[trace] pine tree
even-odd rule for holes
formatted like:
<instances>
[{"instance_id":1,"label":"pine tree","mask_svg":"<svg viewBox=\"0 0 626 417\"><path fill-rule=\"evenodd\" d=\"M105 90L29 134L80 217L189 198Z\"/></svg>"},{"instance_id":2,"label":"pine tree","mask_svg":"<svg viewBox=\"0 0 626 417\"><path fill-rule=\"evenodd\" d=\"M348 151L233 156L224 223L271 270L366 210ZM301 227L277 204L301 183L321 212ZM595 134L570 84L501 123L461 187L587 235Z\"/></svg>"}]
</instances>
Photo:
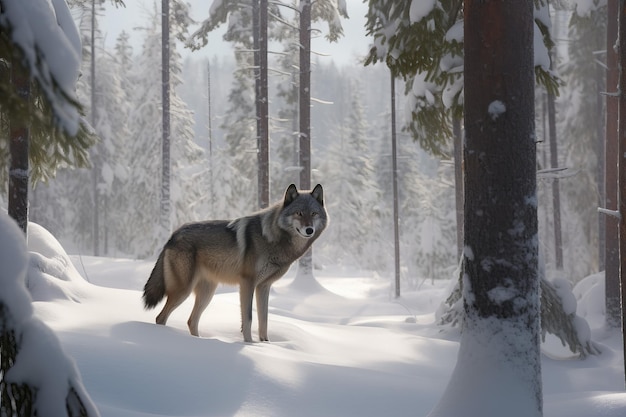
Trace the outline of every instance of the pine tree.
<instances>
[{"instance_id":1,"label":"pine tree","mask_svg":"<svg viewBox=\"0 0 626 417\"><path fill-rule=\"evenodd\" d=\"M135 156L134 162L130 167L130 187L128 191L135 199L131 216L135 220L134 235L129 244L132 252L141 256L151 255L154 251L160 248L167 236L159 236L154 230L154 219L159 218L160 162L161 151L160 144L161 108L160 89L156 88L160 83L160 73L154 73L153 68L160 66L161 38L156 12L145 30L144 44L131 74L130 80L134 87L131 98L132 109L129 115L129 127L133 140L130 144L130 153ZM196 219L195 206L200 188L194 191L194 168L198 163L203 164L200 148L193 142L193 135L191 114L175 92L175 87L180 81L180 55L172 48L170 67L172 88L171 98L172 120L172 151L175 161L172 167L172 205L175 209L172 213L172 224L176 225Z\"/></svg>"},{"instance_id":2,"label":"pine tree","mask_svg":"<svg viewBox=\"0 0 626 417\"><path fill-rule=\"evenodd\" d=\"M466 143L464 151L465 177L465 249L463 257L463 287L464 325L457 364L442 399L431 413L431 417L460 414L490 416L510 415L527 417L543 415L539 337L540 329L535 145L534 136L534 81L532 53L533 5L512 1L489 1L482 3L466 3L465 16L465 111ZM515 410L508 407L512 398L522 401ZM467 394L460 398L455 395L460 385ZM477 370L487 377L478 380L474 377Z\"/></svg>"},{"instance_id":3,"label":"pine tree","mask_svg":"<svg viewBox=\"0 0 626 417\"><path fill-rule=\"evenodd\" d=\"M424 149L436 154L446 154L446 144L452 137L452 117L461 117L463 107L463 0L442 0L426 12L424 8L412 8L412 2L396 2L392 0L370 0L366 26L367 34L375 39L364 65L383 62L397 75L401 75L406 80L405 93L410 99L408 106L411 110L412 117L406 128ZM535 68L538 82L555 92L558 80L549 70L549 65L537 58ZM552 45L549 29L540 19L541 12L547 5L547 0L535 0L536 11L535 20L535 30L540 32L547 48ZM544 54L545 50L537 50L536 55Z\"/></svg>"},{"instance_id":4,"label":"pine tree","mask_svg":"<svg viewBox=\"0 0 626 417\"><path fill-rule=\"evenodd\" d=\"M297 34L297 21L295 17L287 23L277 26L277 38L281 40L283 47L282 53L278 55L276 63L279 74L271 87L275 90L276 99L273 103L272 110L276 115L273 119L272 129L271 164L272 169L270 177L274 200L281 198L287 186L292 183L297 185L299 180L298 159L298 139L297 135L298 125L298 70L299 49L296 40Z\"/></svg>"},{"instance_id":5,"label":"pine tree","mask_svg":"<svg viewBox=\"0 0 626 417\"><path fill-rule=\"evenodd\" d=\"M34 184L39 180L45 180L55 175L57 168L62 165L87 166L87 149L94 143L95 138L80 119L82 110L73 91L77 80L80 52L77 48L78 37L66 4L55 5L54 14L48 6L42 5L50 14L39 14L50 22L36 22L28 20L31 16L27 13L15 12L22 7L20 2L0 1L0 10L3 15L0 25L0 93L0 132L8 139L10 126L26 125L24 121L28 120L27 138L28 150L24 152L23 162L28 166L12 170L12 174L29 173L20 176L24 185L29 181ZM47 39L12 37L14 26L26 27L43 24L49 29ZM68 58L63 72L58 66L48 62L45 53L49 51L49 44L65 50ZM9 145L0 146L0 181L7 185L9 169ZM25 79L24 86L31 90L28 99L23 94L25 88L15 89L16 85L11 82L11 72ZM22 204L19 215L25 228L27 215L26 204ZM27 202L27 188L22 186L20 201Z\"/></svg>"},{"instance_id":6,"label":"pine tree","mask_svg":"<svg viewBox=\"0 0 626 417\"><path fill-rule=\"evenodd\" d=\"M599 171L599 161L604 158L603 147L603 113L602 94L605 90L604 69L597 61L597 51L606 48L606 21L607 17L605 9L593 9L585 16L579 16L576 12L572 13L569 28L568 58L559 69L565 83L561 89L563 98L557 103L559 112L562 116L559 121L559 129L568 140L562 142L560 158L564 167L571 167L577 170L575 177L560 181L563 192L565 217L571 224L563 229L564 254L567 258L565 274L579 279L597 271L599 265L597 252L598 242L598 222L593 220L598 219L597 207L604 205L589 198L590 193L601 197L604 173Z\"/></svg>"},{"instance_id":7,"label":"pine tree","mask_svg":"<svg viewBox=\"0 0 626 417\"><path fill-rule=\"evenodd\" d=\"M344 250L334 251L336 260L338 255L341 262L372 269L376 268L375 261L376 257L372 257L372 248L368 246L370 242L378 243L377 234L381 233L380 193L378 188L373 161L375 147L367 121L364 115L364 109L360 97L360 84L353 82L348 94L352 99L349 112L345 119L337 128L338 135L329 147L322 171L324 176L322 180L328 194L334 196L327 209L335 225L325 232L329 242L335 242ZM364 217L366 212L371 214Z\"/></svg>"}]
</instances>

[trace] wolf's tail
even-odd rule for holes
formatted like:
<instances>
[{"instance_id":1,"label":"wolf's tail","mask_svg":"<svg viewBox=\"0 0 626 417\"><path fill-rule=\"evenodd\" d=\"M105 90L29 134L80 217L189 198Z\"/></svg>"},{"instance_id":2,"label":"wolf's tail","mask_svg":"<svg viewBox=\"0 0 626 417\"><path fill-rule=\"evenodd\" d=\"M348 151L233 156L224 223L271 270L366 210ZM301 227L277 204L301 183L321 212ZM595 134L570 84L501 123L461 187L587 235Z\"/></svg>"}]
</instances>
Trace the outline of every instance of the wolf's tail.
<instances>
[{"instance_id":1,"label":"wolf's tail","mask_svg":"<svg viewBox=\"0 0 626 417\"><path fill-rule=\"evenodd\" d=\"M150 309L154 308L161 300L165 295L164 263L165 247L161 252L158 258L149 278L144 287L143 299L145 308Z\"/></svg>"}]
</instances>

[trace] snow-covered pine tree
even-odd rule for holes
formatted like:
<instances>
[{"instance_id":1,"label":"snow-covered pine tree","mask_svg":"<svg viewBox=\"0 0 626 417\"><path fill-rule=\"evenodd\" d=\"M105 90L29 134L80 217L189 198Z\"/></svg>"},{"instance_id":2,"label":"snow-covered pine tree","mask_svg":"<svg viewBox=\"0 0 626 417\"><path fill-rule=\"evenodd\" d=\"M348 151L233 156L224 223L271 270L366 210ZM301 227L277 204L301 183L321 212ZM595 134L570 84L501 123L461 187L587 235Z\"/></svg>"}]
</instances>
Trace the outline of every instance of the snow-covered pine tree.
<instances>
[{"instance_id":1,"label":"snow-covered pine tree","mask_svg":"<svg viewBox=\"0 0 626 417\"><path fill-rule=\"evenodd\" d=\"M406 272L402 274L402 287L416 289L425 278L447 278L447 273L454 264L454 243L455 223L450 217L454 207L450 166L444 162L440 162L425 153L418 144L400 134L397 146L398 166L398 183L400 226L401 266ZM381 191L381 212L384 213L383 228L390 231L392 222L391 212L392 208L391 165L389 129L389 115L383 115L376 137L381 139L380 148L376 158L376 174L378 187ZM392 237L388 232L382 241L389 242L385 247L392 247Z\"/></svg>"},{"instance_id":2,"label":"snow-covered pine tree","mask_svg":"<svg viewBox=\"0 0 626 417\"><path fill-rule=\"evenodd\" d=\"M98 189L102 206L100 212L101 220L102 254L130 254L127 246L129 230L132 230L132 223L126 214L132 211L133 197L126 192L130 178L128 170L134 157L129 151L128 145L132 140L128 122L128 115L130 111L129 83L126 70L131 58L127 43L127 35L123 32L118 38L115 49L116 55L100 54L96 60L98 71L96 86L98 119L94 127L101 138L99 167L100 171Z\"/></svg>"},{"instance_id":3,"label":"snow-covered pine tree","mask_svg":"<svg viewBox=\"0 0 626 417\"><path fill-rule=\"evenodd\" d=\"M526 417L543 415L540 349L540 321L535 148L534 131L533 4L500 0L465 4L464 52L466 142L464 147L465 189L463 276L463 291L464 325L457 362L449 383L441 399L430 414L431 417L458 415L493 417L504 415ZM516 408L509 407L513 400Z\"/></svg>"},{"instance_id":4,"label":"snow-covered pine tree","mask_svg":"<svg viewBox=\"0 0 626 417\"><path fill-rule=\"evenodd\" d=\"M221 154L225 155L229 162L227 171L217 172L216 182L226 182L230 185L222 190L227 193L219 198L227 201L230 208L229 216L238 217L257 209L257 175L257 161L256 157L257 143L255 112L254 82L252 73L249 68L253 65L252 54L244 53L238 53L236 57L237 66L235 70L233 81L228 97L228 107L222 120L222 126L225 132L224 139L226 144L224 149L219 150Z\"/></svg>"},{"instance_id":5,"label":"snow-covered pine tree","mask_svg":"<svg viewBox=\"0 0 626 417\"><path fill-rule=\"evenodd\" d=\"M128 170L132 157L128 150L130 138L127 122L130 105L129 100L130 83L127 78L132 56L127 34L122 33L116 47L120 54L101 53L103 47L98 43L96 58L97 76L95 80L96 110L94 128L100 139L97 149L98 188L100 221L100 247L103 253L128 253L128 235L132 230L132 221L125 214L131 210L132 202L127 192ZM62 239L67 239L82 246L93 246L93 194L92 171L75 169L61 168L55 179L34 189L33 212L34 218ZM83 75L77 84L77 94L81 102L87 103L86 110L91 113L91 44L91 7L82 10L79 28L83 41ZM96 41L101 38L96 27ZM84 197L75 200L76 194Z\"/></svg>"},{"instance_id":6,"label":"snow-covered pine tree","mask_svg":"<svg viewBox=\"0 0 626 417\"><path fill-rule=\"evenodd\" d=\"M559 158L564 167L571 167L577 173L574 177L559 181L563 197L563 218L567 223L563 228L563 238L565 262L565 275L573 277L577 281L590 274L596 272L599 264L598 257L598 218L597 207L605 204L590 198L588 195L601 196L604 173L599 166L599 161L604 159L604 131L603 106L605 86L605 69L597 60L605 58L597 54L606 48L606 1L603 7L594 6L583 15L579 15L575 9L571 15L568 37L567 57L559 67L559 71L564 81L561 91L561 98L557 101L558 129L566 140L562 141Z\"/></svg>"},{"instance_id":7,"label":"snow-covered pine tree","mask_svg":"<svg viewBox=\"0 0 626 417\"><path fill-rule=\"evenodd\" d=\"M278 56L275 62L278 74L273 80L271 87L277 93L270 109L273 113L272 118L271 152L270 175L272 196L273 200L281 198L287 186L292 183L299 184L298 155L298 84L299 46L297 40L297 17L295 16L284 24L276 25L276 38L282 42L282 51Z\"/></svg>"},{"instance_id":8,"label":"snow-covered pine tree","mask_svg":"<svg viewBox=\"0 0 626 417\"><path fill-rule=\"evenodd\" d=\"M211 7L208 18L203 21L199 29L191 35L188 44L192 49L200 48L208 43L208 33L228 21L228 27L223 39L234 44L236 65L232 86L228 96L228 107L221 124L224 131L225 148L219 149L218 153L229 157L228 171L215 172L214 182L228 182L228 187L219 187L228 195L221 195L219 200L226 201L230 208L229 217L241 216L257 209L257 142L255 100L252 22L252 0L237 3L216 1ZM281 16L276 5L271 5L273 15ZM272 20L270 19L268 30L271 34Z\"/></svg>"},{"instance_id":9,"label":"snow-covered pine tree","mask_svg":"<svg viewBox=\"0 0 626 417\"><path fill-rule=\"evenodd\" d=\"M326 194L334 196L329 201L327 208L335 226L326 231L328 242L335 242L334 259L340 258L346 263L371 269L377 269L373 262L378 257L371 257L372 249L369 242L379 243L377 237L381 232L380 193L375 175L374 152L377 148L373 141L369 125L364 114L364 109L361 99L360 84L354 80L348 88L348 94L351 98L351 106L345 120L336 128L337 134L327 151L327 155L322 162L323 166L321 181L324 185Z\"/></svg>"},{"instance_id":10,"label":"snow-covered pine tree","mask_svg":"<svg viewBox=\"0 0 626 417\"><path fill-rule=\"evenodd\" d=\"M7 0L1 3L3 18L0 24L0 83L4 92L0 97L0 109L3 115L0 119L0 133L9 138L9 123L28 120L28 149L24 159L28 161L26 181L20 180L24 185L29 181L34 184L39 180L46 180L54 176L59 166L87 166L88 149L96 140L80 117L82 110L74 91L78 76L80 60L80 40L75 25L65 3L55 4L53 8L42 4L38 5L51 13L38 15L44 22L30 20L31 14L21 11L21 3ZM11 61L17 74L23 71L30 89L29 98L26 102L11 81ZM4 195L8 181L9 151L8 141L0 149L0 179L5 185L0 190ZM55 62L48 62L46 56L50 47L63 48L68 55L63 68ZM37 36L12 38L14 25L27 30L29 25L45 26L49 31L36 31ZM26 188L21 187L22 201L26 202ZM25 170L13 170L13 174L19 174ZM22 212L27 208L22 204Z\"/></svg>"},{"instance_id":11,"label":"snow-covered pine tree","mask_svg":"<svg viewBox=\"0 0 626 417\"><path fill-rule=\"evenodd\" d=\"M154 219L159 218L161 145L160 141L161 121L161 108L160 73L152 69L160 67L160 58L161 38L159 17L156 11L151 17L147 27L143 29L145 33L144 42L130 77L131 83L135 86L131 94L132 108L129 117L129 128L133 139L130 144L130 151L135 157L129 172L131 178L129 194L135 197L134 210L130 216L135 220L134 235L129 243L131 252L139 256L148 256L161 247L167 236L159 236L154 229ZM173 87L171 92L172 154L177 156L172 168L172 186L179 191L172 193L172 207L177 208L172 213L172 225L179 225L183 222L197 219L194 209L198 194L203 191L201 187L194 189L198 184L190 175L194 170L193 166L199 162L200 149L193 141L191 114L176 94L175 85L180 82L179 74L181 69L180 56L172 47L170 57L171 82Z\"/></svg>"}]
</instances>

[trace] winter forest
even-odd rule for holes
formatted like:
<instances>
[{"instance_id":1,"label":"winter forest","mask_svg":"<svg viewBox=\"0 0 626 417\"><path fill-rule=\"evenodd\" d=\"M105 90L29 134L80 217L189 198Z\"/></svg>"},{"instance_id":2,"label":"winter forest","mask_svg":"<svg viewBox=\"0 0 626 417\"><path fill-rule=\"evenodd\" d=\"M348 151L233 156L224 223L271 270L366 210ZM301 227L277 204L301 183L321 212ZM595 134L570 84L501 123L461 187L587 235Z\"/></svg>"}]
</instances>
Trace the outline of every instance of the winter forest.
<instances>
[{"instance_id":1,"label":"winter forest","mask_svg":"<svg viewBox=\"0 0 626 417\"><path fill-rule=\"evenodd\" d=\"M95 83L90 82L91 3L76 8L83 42L83 67L78 87L79 98L101 141L90 150L93 169L59 169L54 180L34 186L30 210L30 220L41 223L69 247L81 248L84 254L147 258L159 252L163 237L154 234L154 219L159 217L161 130L160 91L161 30L158 4L137 30L140 46L132 49L126 31L119 36L112 50L102 50L102 36L98 36L98 8L96 12ZM313 57L311 76L312 183L322 183L327 191L330 216L337 227L330 230L318 254L321 266L330 261L351 267L359 265L371 270L389 270L393 252L392 219L389 73L383 65L365 67L358 62L338 68L329 57ZM198 59L192 53L181 59L182 43L173 43L171 51L172 227L194 220L237 217L258 209L256 173L257 134L255 128L254 79L249 29L232 27L232 59ZM420 277L446 275L456 263L454 207L453 166L422 151L407 133L399 133L403 258L407 285L415 287ZM298 184L297 153L297 67L297 34L291 26L270 21L273 53L270 57L270 201L277 201L290 183ZM353 246L338 259L336 253L348 241ZM425 229L424 239L417 242L413 239L419 229ZM79 194L82 198L67 204ZM364 218L356 213L369 212ZM96 89L93 102L91 88Z\"/></svg>"},{"instance_id":2,"label":"winter forest","mask_svg":"<svg viewBox=\"0 0 626 417\"><path fill-rule=\"evenodd\" d=\"M153 12L117 38L113 48L104 49L98 21L110 4L98 5L93 20L91 4L77 2L71 10L79 26L83 48L81 72L77 88L78 97L100 140L90 151L91 168L59 167L54 178L33 186L29 219L45 226L66 245L86 254L146 258L160 251L162 236L154 234L154 219L159 218L161 117L160 96L161 37L159 4L148 5ZM338 67L330 57L313 56L311 78L312 183L322 183L327 190L329 214L335 226L327 232L317 254L321 265L331 262L385 273L393 267L393 200L391 182L390 74L384 64L363 66L362 61ZM257 210L256 138L251 33L229 21L228 36L233 49L232 59L198 59L192 53L181 59L182 42L172 42L170 63L171 75L172 228L189 221L212 218L232 218ZM541 245L546 265L555 265L552 187L557 176L561 200L563 271L574 283L599 269L597 201L589 196L599 195L597 138L602 129L597 92L603 90L603 68L593 53L604 48L603 26L593 21L606 18L587 11L579 17L566 5L552 12L555 61L562 84L556 104L557 165L550 165L545 87L537 86L538 165L549 173L539 174ZM410 130L416 102L428 112L438 86L418 86L410 79L405 87L397 80L398 119L398 187L402 278L406 287L415 288L423 278L447 278L458 262L452 136ZM297 97L296 85L297 36L292 25L269 21L272 53L269 58L270 161L271 201L279 199L287 185L298 182L296 165ZM172 36L190 36L186 22L172 24ZM95 81L90 79L91 52L95 52ZM134 49L129 42L130 32L142 41ZM417 139L427 142L437 141L435 145L421 146ZM564 169L552 175L549 168ZM326 23L318 22L322 33Z\"/></svg>"},{"instance_id":3,"label":"winter forest","mask_svg":"<svg viewBox=\"0 0 626 417\"><path fill-rule=\"evenodd\" d=\"M327 416L422 415L432 417L543 417L622 416L626 409L617 250L617 194L616 143L618 79L617 0L534 0L532 6L513 1L479 3L459 0L365 1L348 0L222 1L143 0L140 7L125 0L0 0L0 203L28 234L26 245L13 224L0 217L0 286L1 350L0 415L136 416L140 415ZM313 247L313 273L308 284L296 283L296 264L272 291L270 301L270 344L240 344L237 288L218 290L195 340L187 332L185 311L173 316L164 331L140 305L141 289L171 232L187 222L242 217L281 199L291 183L306 189L322 183L330 224ZM346 58L306 50L305 31L316 44L341 46L354 9L363 14L365 54ZM133 24L109 37L110 14L134 9ZM482 53L492 47L501 55L487 63ZM475 374L486 375L484 384L474 384ZM484 91L505 97L486 99ZM242 394L235 383L250 385ZM50 348L50 363L40 358ZM163 366L172 379L157 372ZM61 389L50 389L60 377Z\"/></svg>"}]
</instances>

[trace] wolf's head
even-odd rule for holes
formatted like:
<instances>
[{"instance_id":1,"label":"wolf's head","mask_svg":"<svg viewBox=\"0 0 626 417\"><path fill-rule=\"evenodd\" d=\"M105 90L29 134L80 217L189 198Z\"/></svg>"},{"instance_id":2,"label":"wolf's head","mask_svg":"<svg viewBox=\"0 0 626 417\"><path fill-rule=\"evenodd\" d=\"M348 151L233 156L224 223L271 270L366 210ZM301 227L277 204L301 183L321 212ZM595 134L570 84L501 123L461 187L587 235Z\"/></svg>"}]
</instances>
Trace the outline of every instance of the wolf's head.
<instances>
[{"instance_id":1,"label":"wolf's head","mask_svg":"<svg viewBox=\"0 0 626 417\"><path fill-rule=\"evenodd\" d=\"M312 191L298 191L295 185L291 184L287 189L285 193L282 210L279 219L279 223L282 228L287 230L292 229L300 236L304 238L317 238L325 228L328 220L328 216L324 207L323 190L320 184L316 185Z\"/></svg>"}]
</instances>

